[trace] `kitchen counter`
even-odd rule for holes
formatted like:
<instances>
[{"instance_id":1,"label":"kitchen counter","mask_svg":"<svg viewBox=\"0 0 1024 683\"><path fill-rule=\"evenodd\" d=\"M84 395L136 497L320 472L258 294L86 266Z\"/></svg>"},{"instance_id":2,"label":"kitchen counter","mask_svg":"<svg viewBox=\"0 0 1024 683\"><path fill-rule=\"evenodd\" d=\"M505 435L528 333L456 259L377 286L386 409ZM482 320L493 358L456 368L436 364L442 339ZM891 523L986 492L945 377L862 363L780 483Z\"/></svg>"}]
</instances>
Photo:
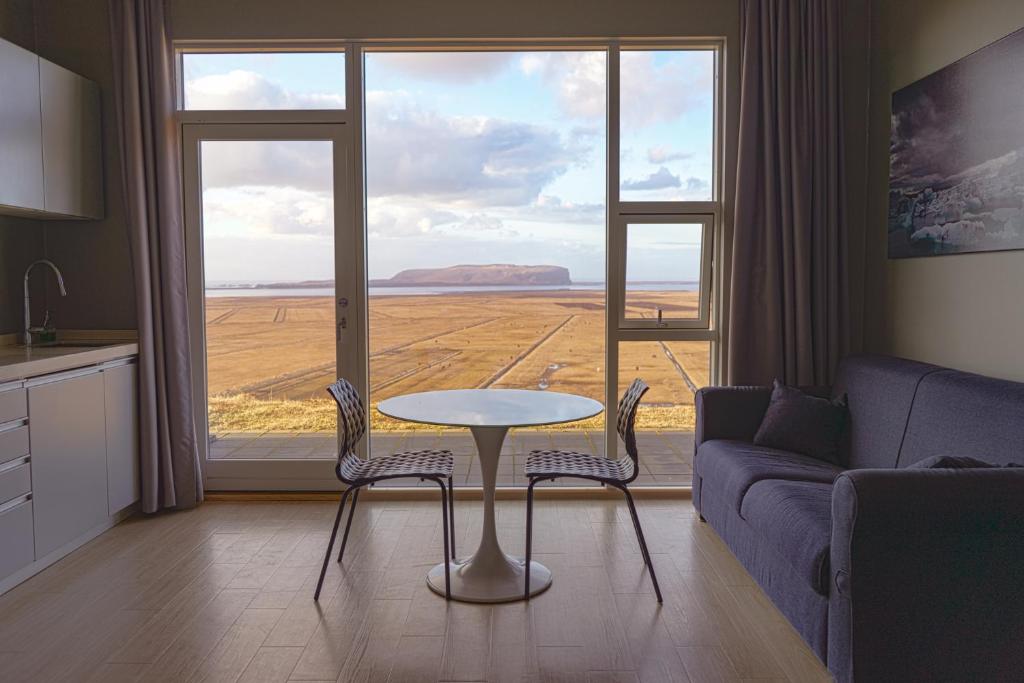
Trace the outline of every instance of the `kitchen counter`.
<instances>
[{"instance_id":1,"label":"kitchen counter","mask_svg":"<svg viewBox=\"0 0 1024 683\"><path fill-rule=\"evenodd\" d=\"M28 348L16 345L0 346L0 383L25 379L106 362L117 359L135 356L138 352L138 344L134 342L112 341L97 342L91 341L82 341L83 346L73 346L76 342L68 340L63 342L58 346L39 345Z\"/></svg>"}]
</instances>

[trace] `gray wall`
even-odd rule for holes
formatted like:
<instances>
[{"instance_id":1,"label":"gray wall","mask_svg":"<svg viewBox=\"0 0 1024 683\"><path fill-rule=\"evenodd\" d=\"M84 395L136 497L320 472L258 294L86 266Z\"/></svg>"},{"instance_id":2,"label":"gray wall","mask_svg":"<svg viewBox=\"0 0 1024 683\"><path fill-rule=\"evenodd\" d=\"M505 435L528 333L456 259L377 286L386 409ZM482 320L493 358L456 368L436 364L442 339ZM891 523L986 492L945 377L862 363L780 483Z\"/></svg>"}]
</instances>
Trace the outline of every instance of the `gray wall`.
<instances>
[{"instance_id":1,"label":"gray wall","mask_svg":"<svg viewBox=\"0 0 1024 683\"><path fill-rule=\"evenodd\" d=\"M958 255L889 261L886 254L886 235L890 93L1024 26L1024 3L1020 0L892 0L875 3L872 31L874 45L871 69L871 98L869 192L869 215L865 269L866 293L865 319L868 349L996 376L1024 381L1024 251Z\"/></svg>"}]
</instances>

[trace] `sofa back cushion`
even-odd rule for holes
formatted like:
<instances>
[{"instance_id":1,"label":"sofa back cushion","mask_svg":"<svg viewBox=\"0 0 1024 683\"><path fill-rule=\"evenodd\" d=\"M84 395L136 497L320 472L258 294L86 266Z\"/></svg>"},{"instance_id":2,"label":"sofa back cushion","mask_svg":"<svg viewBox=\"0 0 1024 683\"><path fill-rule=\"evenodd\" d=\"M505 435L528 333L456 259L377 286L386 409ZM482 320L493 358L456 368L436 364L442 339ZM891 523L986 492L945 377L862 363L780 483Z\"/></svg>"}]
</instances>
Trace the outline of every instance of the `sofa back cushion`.
<instances>
[{"instance_id":1,"label":"sofa back cushion","mask_svg":"<svg viewBox=\"0 0 1024 683\"><path fill-rule=\"evenodd\" d=\"M857 355L848 357L840 363L833 389L833 397L848 396L849 417L845 445L844 461L850 469L869 468L895 468L915 395L923 378L943 369L937 366L886 356Z\"/></svg>"},{"instance_id":2,"label":"sofa back cushion","mask_svg":"<svg viewBox=\"0 0 1024 683\"><path fill-rule=\"evenodd\" d=\"M1024 462L1024 383L1001 380L953 370L944 370L929 374L920 381L897 466L906 467L931 456L947 455L972 457L989 463L1003 465L1013 462Z\"/></svg>"}]
</instances>

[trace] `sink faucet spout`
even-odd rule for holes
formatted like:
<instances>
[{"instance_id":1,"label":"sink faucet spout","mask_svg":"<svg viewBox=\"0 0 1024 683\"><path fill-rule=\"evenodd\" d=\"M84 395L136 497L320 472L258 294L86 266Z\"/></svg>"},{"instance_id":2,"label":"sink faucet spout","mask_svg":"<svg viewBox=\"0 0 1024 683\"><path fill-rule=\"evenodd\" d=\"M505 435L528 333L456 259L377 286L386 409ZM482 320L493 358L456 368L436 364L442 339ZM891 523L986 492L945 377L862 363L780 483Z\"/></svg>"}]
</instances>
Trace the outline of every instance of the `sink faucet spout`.
<instances>
[{"instance_id":1,"label":"sink faucet spout","mask_svg":"<svg viewBox=\"0 0 1024 683\"><path fill-rule=\"evenodd\" d=\"M24 305L24 342L26 347L32 346L32 335L34 331L31 325L31 313L29 279L30 275L35 266L40 265L48 266L55 274L59 290L62 297L66 296L67 293L62 275L60 271L52 261L46 259L42 259L31 263L25 271L23 283Z\"/></svg>"}]
</instances>

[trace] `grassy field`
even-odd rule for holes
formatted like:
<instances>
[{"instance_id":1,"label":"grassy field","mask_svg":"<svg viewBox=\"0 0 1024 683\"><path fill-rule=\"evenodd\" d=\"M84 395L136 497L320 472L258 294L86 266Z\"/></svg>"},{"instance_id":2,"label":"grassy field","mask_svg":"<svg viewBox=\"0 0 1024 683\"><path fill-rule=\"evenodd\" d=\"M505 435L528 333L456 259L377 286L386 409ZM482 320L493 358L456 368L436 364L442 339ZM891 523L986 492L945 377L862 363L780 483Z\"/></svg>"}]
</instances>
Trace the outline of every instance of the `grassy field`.
<instances>
[{"instance_id":1,"label":"grassy field","mask_svg":"<svg viewBox=\"0 0 1024 683\"><path fill-rule=\"evenodd\" d=\"M604 300L601 292L563 291L557 292L488 293L370 297L370 403L405 393L452 388L544 388L604 399ZM210 432L249 431L334 431L334 409L323 388L335 379L333 301L330 297L213 297L206 299ZM619 391L638 375L652 385L639 418L640 428L692 429L694 389L709 383L709 346L707 342L634 342L620 346ZM696 308L696 294L673 292L629 292L634 314L645 314L659 305L669 311ZM374 429L409 429L412 425L394 422L371 410ZM600 427L603 416L590 421L556 429Z\"/></svg>"}]
</instances>

